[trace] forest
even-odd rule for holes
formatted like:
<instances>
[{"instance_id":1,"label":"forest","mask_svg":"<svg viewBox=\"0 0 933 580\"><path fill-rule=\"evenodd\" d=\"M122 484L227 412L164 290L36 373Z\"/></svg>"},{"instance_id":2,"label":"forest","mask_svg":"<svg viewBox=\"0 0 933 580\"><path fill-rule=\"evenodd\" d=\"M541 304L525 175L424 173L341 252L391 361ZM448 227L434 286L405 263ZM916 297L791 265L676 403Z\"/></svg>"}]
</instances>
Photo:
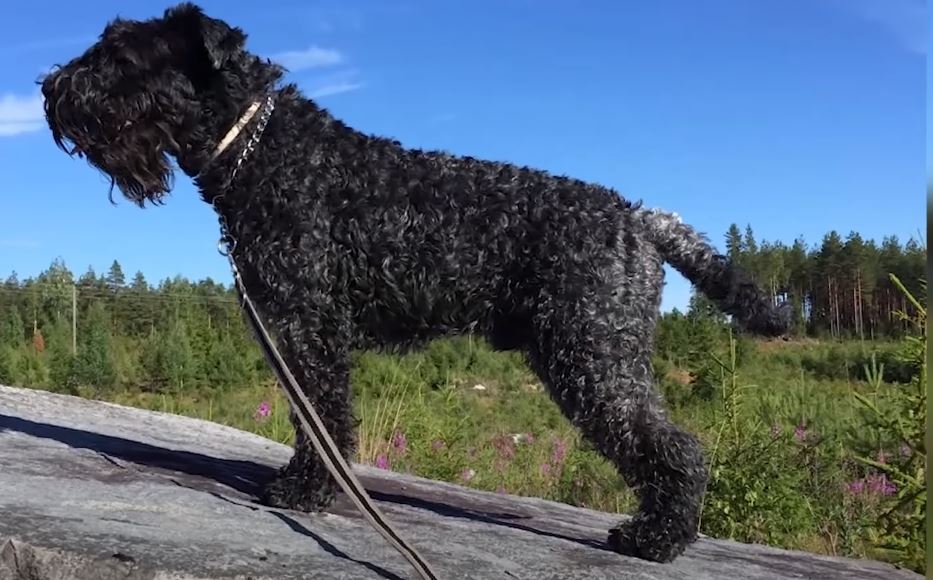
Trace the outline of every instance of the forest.
<instances>
[{"instance_id":1,"label":"forest","mask_svg":"<svg viewBox=\"0 0 933 580\"><path fill-rule=\"evenodd\" d=\"M13 272L0 287L0 381L35 384L86 384L98 386L131 386L157 390L166 386L209 385L220 388L254 380L265 371L239 314L233 287L209 280L192 281L178 277L151 284L139 270L128 280L122 265L114 261L106 273L97 274L92 268L77 276L60 259L36 276L20 280ZM778 300L790 300L795 307L795 336L872 339L895 338L902 334L906 325L894 313L911 307L890 281L892 273L916 295L925 271L926 250L915 238L901 243L895 236L885 237L879 244L852 231L845 238L833 230L812 248L799 238L790 246L780 242L756 241L750 225L743 231L734 223L724 235L725 252L751 273ZM49 348L48 357L39 356Z\"/></svg>"},{"instance_id":2,"label":"forest","mask_svg":"<svg viewBox=\"0 0 933 580\"><path fill-rule=\"evenodd\" d=\"M669 311L660 318L654 364L657 385L675 421L700 437L712 474L703 505L701 532L713 536L835 555L881 559L925 571L926 248L919 240L890 237L877 241L831 231L813 246L798 238L791 245L755 239L752 227L730 226L719 245L778 300L790 300L796 315L791 337L762 341L740 334L702 295L694 294L686 311ZM151 283L139 270L129 277L116 260L100 275L90 268L78 276L58 259L36 276L21 279L13 272L0 286L0 384L42 389L211 420L253 432L286 445L294 441L287 406L248 330L232 286L207 279L194 281L179 277ZM545 498L606 511L631 512L636 499L612 466L597 454L560 413L518 353L497 353L473 336L431 342L424 351L403 355L355 352L351 378L360 439L355 461L486 490Z\"/></svg>"}]
</instances>

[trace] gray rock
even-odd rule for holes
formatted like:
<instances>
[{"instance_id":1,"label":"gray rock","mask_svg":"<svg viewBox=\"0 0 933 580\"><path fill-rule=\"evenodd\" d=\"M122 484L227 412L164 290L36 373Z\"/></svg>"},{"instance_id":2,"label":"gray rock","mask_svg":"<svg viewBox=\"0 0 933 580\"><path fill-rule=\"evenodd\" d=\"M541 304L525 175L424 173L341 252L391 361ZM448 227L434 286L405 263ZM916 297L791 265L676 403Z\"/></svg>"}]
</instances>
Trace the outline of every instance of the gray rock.
<instances>
[{"instance_id":1,"label":"gray rock","mask_svg":"<svg viewBox=\"0 0 933 580\"><path fill-rule=\"evenodd\" d=\"M0 579L67 580L231 578L274 579L311 578L414 578L412 568L359 515L344 496L325 514L311 515L264 507L256 502L256 491L291 454L290 448L244 432L208 422L32 390L0 387ZM734 579L849 578L889 580L921 578L882 563L829 557L703 538L672 564L655 564L617 555L603 548L606 531L620 517L543 500L490 493L355 465L364 484L397 528L423 553L442 578L585 579Z\"/></svg>"}]
</instances>

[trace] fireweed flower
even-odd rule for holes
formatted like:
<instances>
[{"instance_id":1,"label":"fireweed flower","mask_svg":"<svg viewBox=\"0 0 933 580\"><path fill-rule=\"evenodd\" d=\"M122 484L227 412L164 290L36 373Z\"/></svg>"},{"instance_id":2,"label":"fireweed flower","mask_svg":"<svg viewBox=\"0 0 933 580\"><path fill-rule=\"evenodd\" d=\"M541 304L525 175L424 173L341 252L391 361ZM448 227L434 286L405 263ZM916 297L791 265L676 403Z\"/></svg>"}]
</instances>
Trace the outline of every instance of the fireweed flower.
<instances>
[{"instance_id":1,"label":"fireweed flower","mask_svg":"<svg viewBox=\"0 0 933 580\"><path fill-rule=\"evenodd\" d=\"M879 474L874 474L862 479L855 480L847 484L847 491L854 495L859 495L865 493L876 495L889 496L894 494L897 490L896 485L888 479L886 474L883 473Z\"/></svg>"},{"instance_id":2,"label":"fireweed flower","mask_svg":"<svg viewBox=\"0 0 933 580\"><path fill-rule=\"evenodd\" d=\"M271 413L271 405L266 401L264 401L259 404L254 413L254 419L258 421L264 418L267 418Z\"/></svg>"},{"instance_id":3,"label":"fireweed flower","mask_svg":"<svg viewBox=\"0 0 933 580\"><path fill-rule=\"evenodd\" d=\"M864 480L860 479L851 482L847 484L847 490L851 493L856 495L862 493L864 490L865 484Z\"/></svg>"},{"instance_id":4,"label":"fireweed flower","mask_svg":"<svg viewBox=\"0 0 933 580\"><path fill-rule=\"evenodd\" d=\"M897 489L894 483L889 480L888 479L886 474L883 473L870 476L869 478L868 485L872 492L886 496L894 494Z\"/></svg>"},{"instance_id":5,"label":"fireweed flower","mask_svg":"<svg viewBox=\"0 0 933 580\"><path fill-rule=\"evenodd\" d=\"M387 470L389 467L389 462L388 457L384 454L379 454L376 459L376 468Z\"/></svg>"},{"instance_id":6,"label":"fireweed flower","mask_svg":"<svg viewBox=\"0 0 933 580\"><path fill-rule=\"evenodd\" d=\"M567 451L567 444L562 438L555 436L552 440L553 446L552 451L551 462L556 465L560 464L565 459Z\"/></svg>"},{"instance_id":7,"label":"fireweed flower","mask_svg":"<svg viewBox=\"0 0 933 580\"><path fill-rule=\"evenodd\" d=\"M493 438L492 443L501 458L508 460L514 458L514 442L512 438L504 435L500 435Z\"/></svg>"},{"instance_id":8,"label":"fireweed flower","mask_svg":"<svg viewBox=\"0 0 933 580\"><path fill-rule=\"evenodd\" d=\"M794 437L799 441L804 441L807 437L807 432L806 428L802 425L798 425L795 429L794 433Z\"/></svg>"},{"instance_id":9,"label":"fireweed flower","mask_svg":"<svg viewBox=\"0 0 933 580\"><path fill-rule=\"evenodd\" d=\"M393 436L392 442L392 446L395 452L400 455L404 455L407 449L407 438L403 432L396 431Z\"/></svg>"}]
</instances>

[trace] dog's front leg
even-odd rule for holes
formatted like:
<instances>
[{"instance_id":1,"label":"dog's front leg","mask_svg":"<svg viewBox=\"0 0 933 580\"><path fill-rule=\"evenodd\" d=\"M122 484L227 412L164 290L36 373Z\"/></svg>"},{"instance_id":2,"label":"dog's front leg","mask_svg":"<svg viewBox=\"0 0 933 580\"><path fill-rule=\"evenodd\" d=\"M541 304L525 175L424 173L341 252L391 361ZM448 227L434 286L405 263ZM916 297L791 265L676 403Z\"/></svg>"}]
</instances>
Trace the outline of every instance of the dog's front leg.
<instances>
[{"instance_id":1,"label":"dog's front leg","mask_svg":"<svg viewBox=\"0 0 933 580\"><path fill-rule=\"evenodd\" d=\"M348 351L335 332L312 329L301 325L310 323L309 317L302 316L286 325L281 333L282 354L300 386L320 416L325 426L347 461L352 460L356 445L350 397ZM302 429L295 414L291 413L292 423L296 430L294 454L288 465L281 469L276 479L266 486L262 499L267 505L309 512L321 511L332 505L338 486Z\"/></svg>"}]
</instances>

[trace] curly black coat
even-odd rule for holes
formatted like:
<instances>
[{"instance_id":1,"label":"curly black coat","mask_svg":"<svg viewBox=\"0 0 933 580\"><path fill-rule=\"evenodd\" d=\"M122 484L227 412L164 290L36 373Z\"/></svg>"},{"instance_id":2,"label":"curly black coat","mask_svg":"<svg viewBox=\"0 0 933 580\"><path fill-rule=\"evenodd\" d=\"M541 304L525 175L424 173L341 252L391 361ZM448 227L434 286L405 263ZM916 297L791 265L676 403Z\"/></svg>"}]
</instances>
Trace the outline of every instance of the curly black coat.
<instances>
[{"instance_id":1,"label":"curly black coat","mask_svg":"<svg viewBox=\"0 0 933 580\"><path fill-rule=\"evenodd\" d=\"M604 187L524 167L402 147L395 141L364 134L341 123L290 85L275 89L283 69L246 52L243 32L184 3L148 21L114 20L87 52L45 78L42 84L48 123L58 146L87 158L132 201L160 203L171 187L171 156L228 225L236 244L234 255L250 293L270 323L289 364L347 458L355 451L349 381L350 352L358 348L411 348L437 337L469 332L485 336L496 348L521 350L562 411L640 494L641 506L634 519L609 531L609 545L620 553L669 562L697 537L698 511L707 476L698 440L670 422L655 391L650 363L666 260L747 329L774 336L787 328L787 310L777 307L699 234L671 214L646 210ZM268 504L310 511L324 509L332 503L337 487L299 428L293 459L264 493ZM273 93L276 106L258 145L230 180L251 128L213 162L209 161L219 141L249 105Z\"/></svg>"}]
</instances>

